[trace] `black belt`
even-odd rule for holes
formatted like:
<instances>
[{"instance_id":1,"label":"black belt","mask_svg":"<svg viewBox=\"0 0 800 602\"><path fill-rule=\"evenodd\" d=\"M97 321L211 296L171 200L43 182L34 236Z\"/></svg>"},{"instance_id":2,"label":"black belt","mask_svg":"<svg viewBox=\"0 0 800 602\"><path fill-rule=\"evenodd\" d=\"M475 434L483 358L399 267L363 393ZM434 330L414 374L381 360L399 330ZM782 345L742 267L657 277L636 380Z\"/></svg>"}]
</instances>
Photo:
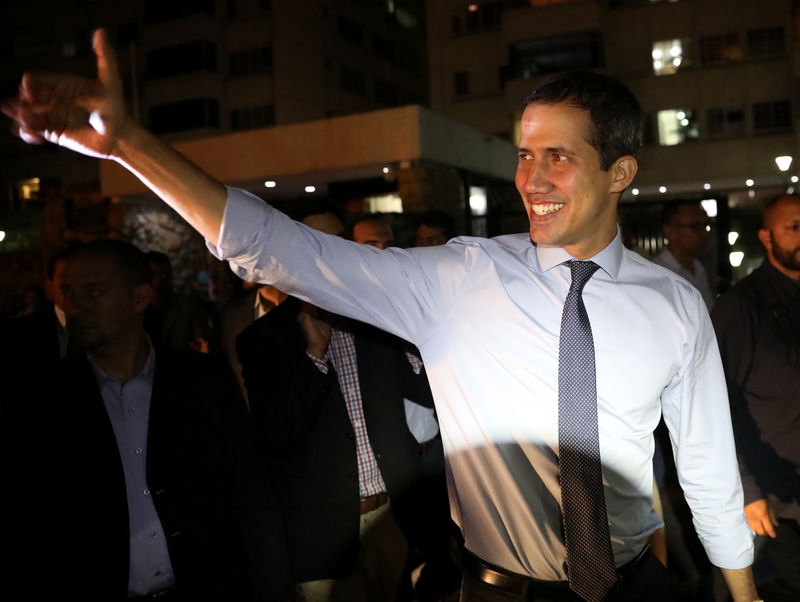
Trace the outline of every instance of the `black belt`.
<instances>
[{"instance_id":1,"label":"black belt","mask_svg":"<svg viewBox=\"0 0 800 602\"><path fill-rule=\"evenodd\" d=\"M557 601L577 601L582 599L570 590L568 581L550 581L540 580L508 571L502 568L487 562L465 549L463 557L463 564L465 572L483 582L513 594L530 598L542 598ZM633 575L650 552L647 544L634 559L617 568L618 579L617 588Z\"/></svg>"}]
</instances>

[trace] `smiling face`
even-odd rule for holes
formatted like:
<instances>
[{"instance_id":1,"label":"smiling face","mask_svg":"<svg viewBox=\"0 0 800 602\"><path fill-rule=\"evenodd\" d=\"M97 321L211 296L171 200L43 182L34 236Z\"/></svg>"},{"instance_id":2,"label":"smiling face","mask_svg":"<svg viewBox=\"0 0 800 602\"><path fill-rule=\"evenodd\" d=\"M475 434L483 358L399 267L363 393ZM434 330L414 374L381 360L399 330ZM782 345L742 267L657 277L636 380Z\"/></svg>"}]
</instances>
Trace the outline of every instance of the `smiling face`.
<instances>
[{"instance_id":1,"label":"smiling face","mask_svg":"<svg viewBox=\"0 0 800 602\"><path fill-rule=\"evenodd\" d=\"M563 102L552 104L533 103L527 106L522 117L517 171L515 181L529 217L531 239L538 245L545 247L562 247L576 259L586 259L598 253L612 241L616 233L616 208L619 195L632 181L637 169L636 159L628 155L618 158L607 171L602 170L599 153L588 141L591 127L589 112Z\"/></svg>"}]
</instances>

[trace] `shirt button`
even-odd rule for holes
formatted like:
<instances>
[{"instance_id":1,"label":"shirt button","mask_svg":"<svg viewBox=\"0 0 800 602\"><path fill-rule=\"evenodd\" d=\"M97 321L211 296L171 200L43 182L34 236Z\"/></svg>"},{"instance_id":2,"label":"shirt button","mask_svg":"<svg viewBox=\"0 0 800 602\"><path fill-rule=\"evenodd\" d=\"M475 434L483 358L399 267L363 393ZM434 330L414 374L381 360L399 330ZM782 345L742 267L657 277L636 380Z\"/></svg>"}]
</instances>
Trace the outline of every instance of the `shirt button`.
<instances>
[{"instance_id":1,"label":"shirt button","mask_svg":"<svg viewBox=\"0 0 800 602\"><path fill-rule=\"evenodd\" d=\"M133 408L129 408L127 411L128 414L130 415L134 414L136 410Z\"/></svg>"},{"instance_id":2,"label":"shirt button","mask_svg":"<svg viewBox=\"0 0 800 602\"><path fill-rule=\"evenodd\" d=\"M136 448L135 451L136 454L139 455L143 453L143 449L141 448Z\"/></svg>"},{"instance_id":3,"label":"shirt button","mask_svg":"<svg viewBox=\"0 0 800 602\"><path fill-rule=\"evenodd\" d=\"M161 576L162 572L160 570L156 570L158 571L155 571L154 576L158 577Z\"/></svg>"},{"instance_id":4,"label":"shirt button","mask_svg":"<svg viewBox=\"0 0 800 602\"><path fill-rule=\"evenodd\" d=\"M150 534L151 539L152 538L156 538L157 537L157 533L156 531L152 531Z\"/></svg>"},{"instance_id":5,"label":"shirt button","mask_svg":"<svg viewBox=\"0 0 800 602\"><path fill-rule=\"evenodd\" d=\"M145 496L149 496L150 495L150 491L148 487L147 489L144 490L143 493Z\"/></svg>"}]
</instances>

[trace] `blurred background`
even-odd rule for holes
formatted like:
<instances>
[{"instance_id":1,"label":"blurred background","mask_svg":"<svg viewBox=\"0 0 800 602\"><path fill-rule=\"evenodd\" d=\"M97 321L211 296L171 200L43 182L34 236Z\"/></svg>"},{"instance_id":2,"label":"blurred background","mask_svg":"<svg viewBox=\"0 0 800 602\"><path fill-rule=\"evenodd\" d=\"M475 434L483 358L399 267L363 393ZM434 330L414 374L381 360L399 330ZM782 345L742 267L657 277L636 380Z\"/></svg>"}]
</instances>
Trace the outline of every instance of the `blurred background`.
<instances>
[{"instance_id":1,"label":"blurred background","mask_svg":"<svg viewBox=\"0 0 800 602\"><path fill-rule=\"evenodd\" d=\"M717 293L757 267L763 256L756 235L764 202L796 186L798 169L797 105L800 92L800 3L790 0L334 0L129 0L121 4L95 0L5 0L0 27L0 94L15 94L23 70L66 71L93 76L92 29L105 26L116 49L129 105L135 118L223 182L246 188L290 214L321 198L337 205L346 218L369 212L383 213L401 246L413 245L415 218L428 209L443 209L455 217L458 234L493 235L527 230L527 220L513 182L521 101L545 75L572 68L597 69L618 77L635 92L647 115L646 145L634 186L625 192L619 214L627 245L652 258L664 245L660 221L662 206L680 199L700 200L712 219L710 243L703 259ZM208 254L201 239L175 214L117 165L80 156L52 145L26 146L2 128L0 143L0 315L13 316L24 310L26 289L43 281L48 258L71 242L116 236L170 256L175 286L223 299L229 286L227 268Z\"/></svg>"}]
</instances>

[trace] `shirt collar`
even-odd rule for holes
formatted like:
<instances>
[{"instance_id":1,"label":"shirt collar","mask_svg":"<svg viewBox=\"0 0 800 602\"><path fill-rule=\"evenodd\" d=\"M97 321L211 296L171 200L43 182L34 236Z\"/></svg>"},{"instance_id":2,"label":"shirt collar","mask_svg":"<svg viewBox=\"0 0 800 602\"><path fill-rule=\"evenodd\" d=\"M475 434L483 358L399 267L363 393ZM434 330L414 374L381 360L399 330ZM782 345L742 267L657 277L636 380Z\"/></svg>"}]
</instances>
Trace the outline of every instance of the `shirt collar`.
<instances>
[{"instance_id":1,"label":"shirt collar","mask_svg":"<svg viewBox=\"0 0 800 602\"><path fill-rule=\"evenodd\" d=\"M613 280L616 280L619 273L623 255L623 246L621 242L621 236L619 227L617 227L617 232L610 244L597 254L589 259L600 266ZM561 247L545 247L535 246L538 261L543 271L547 271L556 266L568 261L576 259Z\"/></svg>"},{"instance_id":2,"label":"shirt collar","mask_svg":"<svg viewBox=\"0 0 800 602\"><path fill-rule=\"evenodd\" d=\"M130 380L141 379L151 388L154 380L155 364L155 352L154 347L151 342L149 336L146 335L149 348L148 357L141 372ZM90 353L85 354L94 372L98 383L101 384L106 381L111 382L118 383L119 381L107 373L103 369L92 357Z\"/></svg>"}]
</instances>

